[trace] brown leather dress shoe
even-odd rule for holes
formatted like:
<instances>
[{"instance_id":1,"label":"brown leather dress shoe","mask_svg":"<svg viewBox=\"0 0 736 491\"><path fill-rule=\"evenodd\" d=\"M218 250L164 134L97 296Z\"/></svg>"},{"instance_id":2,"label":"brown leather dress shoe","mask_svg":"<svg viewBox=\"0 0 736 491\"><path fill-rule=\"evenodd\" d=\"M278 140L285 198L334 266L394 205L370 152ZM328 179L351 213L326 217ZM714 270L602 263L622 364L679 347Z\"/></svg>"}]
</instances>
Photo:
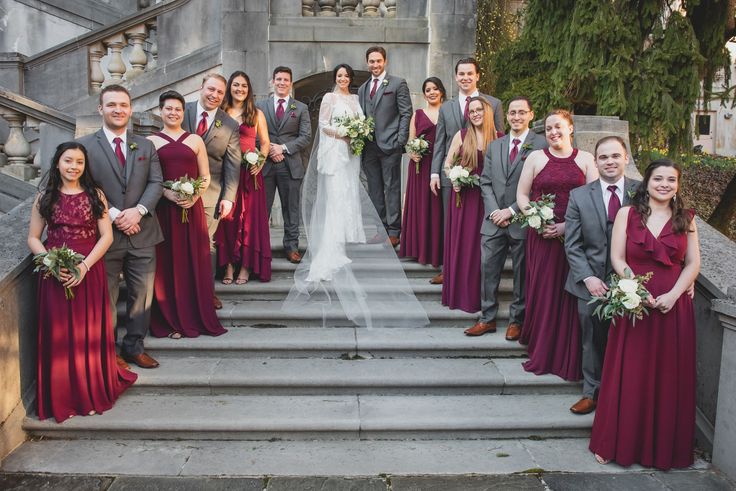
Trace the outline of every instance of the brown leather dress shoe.
<instances>
[{"instance_id":1,"label":"brown leather dress shoe","mask_svg":"<svg viewBox=\"0 0 736 491\"><path fill-rule=\"evenodd\" d=\"M128 362L137 364L140 368L150 369L159 367L159 363L149 355L144 352L137 355L124 354L123 359Z\"/></svg>"},{"instance_id":2,"label":"brown leather dress shoe","mask_svg":"<svg viewBox=\"0 0 736 491\"><path fill-rule=\"evenodd\" d=\"M478 322L473 326L465 330L464 333L469 336L479 336L488 333L492 333L496 332L496 321L492 321L488 323Z\"/></svg>"},{"instance_id":3,"label":"brown leather dress shoe","mask_svg":"<svg viewBox=\"0 0 736 491\"><path fill-rule=\"evenodd\" d=\"M302 259L301 255L298 251L295 251L287 253L287 258L291 263L296 264L300 263Z\"/></svg>"},{"instance_id":4,"label":"brown leather dress shoe","mask_svg":"<svg viewBox=\"0 0 736 491\"><path fill-rule=\"evenodd\" d=\"M217 296L213 295L213 304L215 309L218 310L222 309L223 307L223 305L221 301Z\"/></svg>"},{"instance_id":5,"label":"brown leather dress shoe","mask_svg":"<svg viewBox=\"0 0 736 491\"><path fill-rule=\"evenodd\" d=\"M442 272L440 272L440 273L431 278L429 281L430 284L443 284L444 277Z\"/></svg>"},{"instance_id":6,"label":"brown leather dress shoe","mask_svg":"<svg viewBox=\"0 0 736 491\"><path fill-rule=\"evenodd\" d=\"M118 367L123 368L121 369L129 370L130 368L129 364L124 360L122 356L118 355L116 355L116 360Z\"/></svg>"},{"instance_id":7,"label":"brown leather dress shoe","mask_svg":"<svg viewBox=\"0 0 736 491\"><path fill-rule=\"evenodd\" d=\"M393 236L389 236L388 240L392 247L395 247L399 245L400 241L399 237Z\"/></svg>"},{"instance_id":8,"label":"brown leather dress shoe","mask_svg":"<svg viewBox=\"0 0 736 491\"><path fill-rule=\"evenodd\" d=\"M589 398L583 397L577 402L572 406L570 407L570 411L575 414L581 415L588 414L595 410L596 406L596 401Z\"/></svg>"},{"instance_id":9,"label":"brown leather dress shoe","mask_svg":"<svg viewBox=\"0 0 736 491\"><path fill-rule=\"evenodd\" d=\"M507 328L505 336L505 339L509 341L515 341L519 339L521 334L521 330L522 326L518 323L512 321Z\"/></svg>"}]
</instances>

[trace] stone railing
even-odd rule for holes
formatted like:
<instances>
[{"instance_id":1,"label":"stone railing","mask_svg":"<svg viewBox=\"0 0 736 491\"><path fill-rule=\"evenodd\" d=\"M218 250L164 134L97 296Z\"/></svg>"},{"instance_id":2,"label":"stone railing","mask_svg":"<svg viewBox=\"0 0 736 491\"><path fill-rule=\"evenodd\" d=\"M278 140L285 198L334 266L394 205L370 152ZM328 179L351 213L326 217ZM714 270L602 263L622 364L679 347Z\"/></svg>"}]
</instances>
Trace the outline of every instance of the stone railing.
<instances>
[{"instance_id":1,"label":"stone railing","mask_svg":"<svg viewBox=\"0 0 736 491\"><path fill-rule=\"evenodd\" d=\"M29 181L37 178L42 167L41 163L49 152L40 144L36 151L33 151L28 135L35 134L43 141L51 141L53 145L57 145L60 139L72 139L75 129L75 118L0 87L0 115L7 123L9 128L8 139L4 142L0 156L0 172L4 173L25 181Z\"/></svg>"},{"instance_id":2,"label":"stone railing","mask_svg":"<svg viewBox=\"0 0 736 491\"><path fill-rule=\"evenodd\" d=\"M347 17L396 17L397 4L398 0L302 0L302 16Z\"/></svg>"}]
</instances>

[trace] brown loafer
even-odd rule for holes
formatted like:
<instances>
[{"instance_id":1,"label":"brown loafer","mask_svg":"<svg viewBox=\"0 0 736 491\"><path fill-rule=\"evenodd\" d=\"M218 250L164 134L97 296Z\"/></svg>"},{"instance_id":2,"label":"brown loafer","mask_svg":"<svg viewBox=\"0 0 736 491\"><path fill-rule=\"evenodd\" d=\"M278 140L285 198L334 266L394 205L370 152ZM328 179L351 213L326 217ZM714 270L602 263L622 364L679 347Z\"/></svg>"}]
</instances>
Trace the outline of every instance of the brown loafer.
<instances>
[{"instance_id":1,"label":"brown loafer","mask_svg":"<svg viewBox=\"0 0 736 491\"><path fill-rule=\"evenodd\" d=\"M488 323L478 322L473 326L465 330L464 333L469 336L479 336L488 333L492 333L496 332L496 321L492 321Z\"/></svg>"},{"instance_id":2,"label":"brown loafer","mask_svg":"<svg viewBox=\"0 0 736 491\"><path fill-rule=\"evenodd\" d=\"M394 248L399 245L400 241L399 237L393 236L389 236L388 240L392 247L394 247Z\"/></svg>"},{"instance_id":3,"label":"brown loafer","mask_svg":"<svg viewBox=\"0 0 736 491\"><path fill-rule=\"evenodd\" d=\"M135 355L124 354L123 359L128 362L137 364L140 368L150 369L159 367L159 363L149 355L145 352Z\"/></svg>"},{"instance_id":4,"label":"brown loafer","mask_svg":"<svg viewBox=\"0 0 736 491\"><path fill-rule=\"evenodd\" d=\"M513 322L509 324L509 325L506 331L505 339L509 341L515 341L519 339L521 334L521 330L522 326L519 323Z\"/></svg>"},{"instance_id":5,"label":"brown loafer","mask_svg":"<svg viewBox=\"0 0 736 491\"><path fill-rule=\"evenodd\" d=\"M302 258L299 252L298 251L295 251L287 253L287 257L288 261L294 264L297 264L301 262Z\"/></svg>"},{"instance_id":6,"label":"brown loafer","mask_svg":"<svg viewBox=\"0 0 736 491\"><path fill-rule=\"evenodd\" d=\"M223 305L221 301L217 296L213 295L213 304L215 309L218 310L222 309L223 307Z\"/></svg>"},{"instance_id":7,"label":"brown loafer","mask_svg":"<svg viewBox=\"0 0 736 491\"><path fill-rule=\"evenodd\" d=\"M129 364L119 355L116 355L116 362L118 366L119 367L126 370L129 370L130 368Z\"/></svg>"},{"instance_id":8,"label":"brown loafer","mask_svg":"<svg viewBox=\"0 0 736 491\"><path fill-rule=\"evenodd\" d=\"M581 415L588 414L595 410L596 406L596 401L590 398L584 397L577 402L572 406L570 407L570 411L575 414Z\"/></svg>"},{"instance_id":9,"label":"brown loafer","mask_svg":"<svg viewBox=\"0 0 736 491\"><path fill-rule=\"evenodd\" d=\"M431 284L435 284L435 285L439 284L443 284L443 273L441 272L430 279L429 282Z\"/></svg>"}]
</instances>

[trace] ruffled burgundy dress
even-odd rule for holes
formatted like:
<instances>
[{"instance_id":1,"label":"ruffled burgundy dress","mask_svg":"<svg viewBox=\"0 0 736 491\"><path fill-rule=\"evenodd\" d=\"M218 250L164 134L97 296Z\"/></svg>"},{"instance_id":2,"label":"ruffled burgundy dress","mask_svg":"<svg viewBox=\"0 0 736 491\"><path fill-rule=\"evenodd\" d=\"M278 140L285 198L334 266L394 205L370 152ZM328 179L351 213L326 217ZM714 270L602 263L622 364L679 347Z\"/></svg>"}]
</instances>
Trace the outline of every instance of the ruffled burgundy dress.
<instances>
[{"instance_id":1,"label":"ruffled burgundy dress","mask_svg":"<svg viewBox=\"0 0 736 491\"><path fill-rule=\"evenodd\" d=\"M590 446L591 451L624 466L635 464L662 469L689 467L693 462L693 453L695 422L696 353L695 318L692 299L684 293L667 314L649 308L649 314L633 323L627 317L615 319L610 328ZM631 207L627 221L626 260L634 274L654 273L645 288L655 297L670 291L680 276L687 248L687 233L675 234L669 221L656 238L642 222L640 215Z\"/></svg>"},{"instance_id":2,"label":"ruffled burgundy dress","mask_svg":"<svg viewBox=\"0 0 736 491\"><path fill-rule=\"evenodd\" d=\"M581 365L582 351L576 297L565 291L564 286L569 269L563 243L558 238L546 239L530 228L526 243L526 314L519 343L528 345L529 360L523 364L525 370L539 375L551 373L569 381L576 381L582 378ZM544 149L548 162L533 181L529 199L535 201L543 194L555 194L554 214L556 223L564 221L570 190L585 184L585 175L574 161L579 150L574 149L571 155L565 158L556 157Z\"/></svg>"},{"instance_id":3,"label":"ruffled burgundy dress","mask_svg":"<svg viewBox=\"0 0 736 491\"><path fill-rule=\"evenodd\" d=\"M239 186L237 195L231 215L221 220L215 235L218 254L218 264L221 268L228 264L244 266L257 275L261 283L270 281L272 272L271 267L272 258L266 201L266 196L262 173L253 176L246 167L241 167ZM250 150L256 150L256 128L241 123L239 132L241 149L244 154ZM237 267L234 274L238 274Z\"/></svg>"},{"instance_id":4,"label":"ruffled burgundy dress","mask_svg":"<svg viewBox=\"0 0 736 491\"><path fill-rule=\"evenodd\" d=\"M188 222L182 224L182 208L162 196L155 211L165 239L156 246L156 269L150 331L153 336L165 337L176 331L185 337L197 337L201 334L217 336L226 332L217 318L213 303L214 287L210 257L209 239L202 201L198 199L188 211ZM193 179L199 176L197 157L193 150L183 143L189 133L185 132L175 141L163 132L156 135L170 142L157 149L164 180L175 180L186 175Z\"/></svg>"},{"instance_id":5,"label":"ruffled burgundy dress","mask_svg":"<svg viewBox=\"0 0 736 491\"><path fill-rule=\"evenodd\" d=\"M429 143L429 152L422 157L419 166L419 173L416 172L416 162L409 160L407 172L407 186L405 198L400 247L399 257L416 257L419 264L430 264L436 267L442 264L442 248L443 244L442 221L442 199L440 194L434 195L429 188L433 147L435 138L436 126L422 109L415 111L416 137L423 136Z\"/></svg>"},{"instance_id":6,"label":"ruffled burgundy dress","mask_svg":"<svg viewBox=\"0 0 736 491\"><path fill-rule=\"evenodd\" d=\"M119 368L116 362L115 340L106 275L103 260L93 265L80 284L73 288L74 298L67 301L63 285L57 279L38 277L38 378L37 385L38 415L40 419L55 418L58 423L74 415L86 415L93 411L101 413L111 408L119 395L138 378L135 373ZM61 193L48 228L47 249L64 245L85 256L89 254L97 242L97 221L93 216L89 196L85 193L68 195Z\"/></svg>"},{"instance_id":7,"label":"ruffled burgundy dress","mask_svg":"<svg viewBox=\"0 0 736 491\"><path fill-rule=\"evenodd\" d=\"M447 212L447 230L444 239L444 280L442 290L442 304L452 309L458 309L471 313L480 311L480 264L480 231L484 217L484 207L479 186L461 188L460 193L461 203L460 208L456 206L456 193L452 189ZM479 176L482 172L484 157L480 149L477 156L479 166L471 173ZM463 129L460 136L464 139L467 130Z\"/></svg>"}]
</instances>

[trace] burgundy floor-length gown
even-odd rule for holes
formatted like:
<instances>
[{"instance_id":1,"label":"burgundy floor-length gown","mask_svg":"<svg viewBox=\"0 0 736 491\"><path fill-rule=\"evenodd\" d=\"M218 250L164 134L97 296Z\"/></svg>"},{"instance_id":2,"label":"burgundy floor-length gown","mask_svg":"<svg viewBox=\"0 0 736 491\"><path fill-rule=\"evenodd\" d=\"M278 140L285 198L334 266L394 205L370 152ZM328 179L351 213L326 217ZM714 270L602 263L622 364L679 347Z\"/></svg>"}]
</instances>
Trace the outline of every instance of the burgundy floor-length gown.
<instances>
[{"instance_id":1,"label":"burgundy floor-length gown","mask_svg":"<svg viewBox=\"0 0 736 491\"><path fill-rule=\"evenodd\" d=\"M564 290L564 285L569 269L563 243L558 238L546 239L529 228L526 247L526 315L521 334L520 343L528 345L529 360L522 365L526 371L539 375L551 373L569 381L576 381L582 379L581 364L581 341L576 298ZM543 194L555 194L554 214L556 222L563 222L571 190L585 184L585 175L575 162L578 150L574 149L571 155L565 158L556 157L544 149L548 162L533 181L529 200L537 200Z\"/></svg>"},{"instance_id":2,"label":"burgundy floor-length gown","mask_svg":"<svg viewBox=\"0 0 736 491\"><path fill-rule=\"evenodd\" d=\"M41 420L53 417L60 423L73 415L86 415L93 411L101 413L111 408L119 395L138 378L135 373L119 368L116 362L115 340L106 275L103 260L93 265L80 284L73 288L74 298L67 301L63 285L57 279L38 277L38 379L37 383L38 415ZM64 245L86 256L94 247L97 241L97 220L93 217L90 199L86 193L71 195L61 193L48 228L47 249Z\"/></svg>"},{"instance_id":3,"label":"burgundy floor-length gown","mask_svg":"<svg viewBox=\"0 0 736 491\"><path fill-rule=\"evenodd\" d=\"M695 418L696 351L695 318L692 299L684 293L667 314L649 308L649 314L634 323L627 317L615 319L610 328L597 406L589 450L627 467L635 463L664 470L691 466L693 461ZM629 212L627 224L626 261L635 275L654 273L646 286L654 298L671 290L682 272L687 246L687 233L675 234L669 221L656 238L642 222L640 215L632 208Z\"/></svg>"},{"instance_id":4,"label":"burgundy floor-length gown","mask_svg":"<svg viewBox=\"0 0 736 491\"><path fill-rule=\"evenodd\" d=\"M460 192L461 206L456 207L456 194L453 189L448 204L445 239L444 237L444 280L442 290L442 304L452 309L459 309L472 314L480 310L481 283L480 276L480 231L484 215L484 207L479 186L463 187ZM478 167L471 173L480 176L483 169L484 154L478 150ZM467 130L463 128L461 135L464 139Z\"/></svg>"},{"instance_id":5,"label":"burgundy floor-length gown","mask_svg":"<svg viewBox=\"0 0 736 491\"><path fill-rule=\"evenodd\" d=\"M221 220L215 236L218 254L218 263L220 267L230 264L244 266L257 275L261 283L270 281L272 272L271 267L272 258L265 189L261 172L254 177L246 167L241 167L239 186L235 203L230 216ZM256 150L256 128L241 123L240 128L240 144L242 152ZM236 277L239 269L235 267Z\"/></svg>"},{"instance_id":6,"label":"burgundy floor-length gown","mask_svg":"<svg viewBox=\"0 0 736 491\"><path fill-rule=\"evenodd\" d=\"M430 264L436 267L442 264L443 255L442 250L443 242L442 225L442 201L441 194L434 195L429 187L433 146L435 138L436 126L422 109L415 111L415 123L417 137L422 136L429 142L429 151L421 159L418 174L416 170L416 162L409 160L407 172L407 185L404 208L399 257L416 257L419 264Z\"/></svg>"},{"instance_id":7,"label":"burgundy floor-length gown","mask_svg":"<svg viewBox=\"0 0 736 491\"><path fill-rule=\"evenodd\" d=\"M201 334L216 336L226 332L217 318L213 303L214 287L210 257L209 238L202 201L198 199L188 211L188 222L182 224L182 208L162 196L157 206L156 212L165 240L156 246L156 270L150 332L157 337L164 337L176 331L185 337L197 337ZM157 149L164 180L175 180L185 175L194 178L199 176L197 157L193 150L182 142L190 134L185 132L175 141L163 132L156 135L170 142Z\"/></svg>"}]
</instances>

